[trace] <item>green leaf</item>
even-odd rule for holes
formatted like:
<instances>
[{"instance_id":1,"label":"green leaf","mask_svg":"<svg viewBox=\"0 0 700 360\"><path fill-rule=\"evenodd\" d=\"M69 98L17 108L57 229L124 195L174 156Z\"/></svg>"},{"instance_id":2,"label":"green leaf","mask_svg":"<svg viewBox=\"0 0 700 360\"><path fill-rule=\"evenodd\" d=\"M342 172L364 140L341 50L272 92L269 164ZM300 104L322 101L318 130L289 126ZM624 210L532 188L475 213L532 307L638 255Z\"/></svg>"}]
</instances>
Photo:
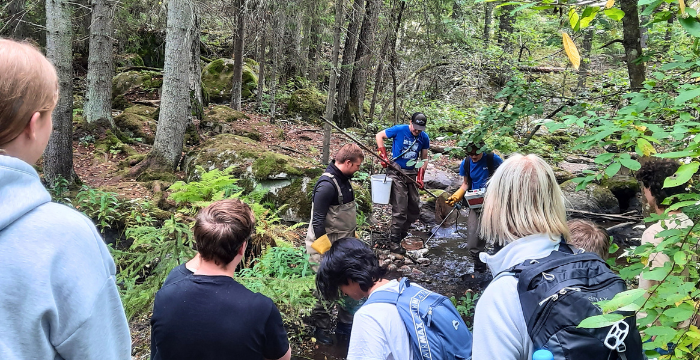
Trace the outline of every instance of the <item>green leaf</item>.
<instances>
[{"instance_id":1,"label":"green leaf","mask_svg":"<svg viewBox=\"0 0 700 360\"><path fill-rule=\"evenodd\" d=\"M695 37L700 37L700 22L696 17L692 17L690 16L686 18L680 17L678 17L678 20L681 24L684 29L691 35Z\"/></svg>"},{"instance_id":2,"label":"green leaf","mask_svg":"<svg viewBox=\"0 0 700 360\"><path fill-rule=\"evenodd\" d=\"M669 207L668 206L668 211L673 211L684 207L696 205L700 205L700 202L698 202L693 200L691 201L682 201L674 204Z\"/></svg>"},{"instance_id":3,"label":"green leaf","mask_svg":"<svg viewBox=\"0 0 700 360\"><path fill-rule=\"evenodd\" d=\"M656 1L657 0L639 0L638 5L639 6L647 5L652 3Z\"/></svg>"},{"instance_id":4,"label":"green leaf","mask_svg":"<svg viewBox=\"0 0 700 360\"><path fill-rule=\"evenodd\" d=\"M652 336L657 336L656 342L668 343L674 338L677 332L676 330L670 327L666 326L653 326L645 330L645 334Z\"/></svg>"},{"instance_id":5,"label":"green leaf","mask_svg":"<svg viewBox=\"0 0 700 360\"><path fill-rule=\"evenodd\" d=\"M684 251L679 251L674 254L674 259L675 263L681 266L685 265L687 263L687 259L686 255Z\"/></svg>"},{"instance_id":6,"label":"green leaf","mask_svg":"<svg viewBox=\"0 0 700 360\"><path fill-rule=\"evenodd\" d=\"M618 173L618 172L621 168L621 163L617 162L613 162L605 169L605 173L608 177L612 177L616 174Z\"/></svg>"},{"instance_id":7,"label":"green leaf","mask_svg":"<svg viewBox=\"0 0 700 360\"><path fill-rule=\"evenodd\" d=\"M700 155L697 151L689 150L683 150L685 151L672 152L654 155L657 157L662 158L677 158L690 157L694 157Z\"/></svg>"},{"instance_id":8,"label":"green leaf","mask_svg":"<svg viewBox=\"0 0 700 360\"><path fill-rule=\"evenodd\" d=\"M622 165L631 170L636 171L640 169L641 168L641 164L637 161L633 159L630 158L628 159L621 156L620 161Z\"/></svg>"},{"instance_id":9,"label":"green leaf","mask_svg":"<svg viewBox=\"0 0 700 360\"><path fill-rule=\"evenodd\" d=\"M614 313L609 314L599 315L584 319L578 326L580 328L600 328L610 326L625 318L623 315Z\"/></svg>"},{"instance_id":10,"label":"green leaf","mask_svg":"<svg viewBox=\"0 0 700 360\"><path fill-rule=\"evenodd\" d=\"M610 8L612 9L608 9L604 10L605 15L612 19L616 21L620 21L625 15L624 11L621 10L616 8Z\"/></svg>"},{"instance_id":11,"label":"green leaf","mask_svg":"<svg viewBox=\"0 0 700 360\"><path fill-rule=\"evenodd\" d=\"M668 275L669 271L670 268L660 267L661 268L656 268L650 271L644 271L643 274L645 280L661 281L662 280Z\"/></svg>"},{"instance_id":12,"label":"green leaf","mask_svg":"<svg viewBox=\"0 0 700 360\"><path fill-rule=\"evenodd\" d=\"M577 31L577 27L579 27L579 16L576 11L576 9L572 7L568 14L569 16L569 21L571 28L575 31Z\"/></svg>"},{"instance_id":13,"label":"green leaf","mask_svg":"<svg viewBox=\"0 0 700 360\"><path fill-rule=\"evenodd\" d=\"M629 290L616 294L612 300L607 301L599 303L603 312L610 312L618 310L619 308L630 304L643 297L646 292L646 289L632 289L634 290Z\"/></svg>"},{"instance_id":14,"label":"green leaf","mask_svg":"<svg viewBox=\"0 0 700 360\"><path fill-rule=\"evenodd\" d=\"M597 156L596 155L595 162L597 164L604 164L609 162L613 159L615 154L613 153L604 153Z\"/></svg>"},{"instance_id":15,"label":"green leaf","mask_svg":"<svg viewBox=\"0 0 700 360\"><path fill-rule=\"evenodd\" d=\"M690 163L681 165L674 175L669 177L665 179L663 188L675 187L684 184L690 180L700 167L700 162L692 162Z\"/></svg>"},{"instance_id":16,"label":"green leaf","mask_svg":"<svg viewBox=\"0 0 700 360\"><path fill-rule=\"evenodd\" d=\"M533 2L531 3L527 3L516 8L509 13L512 15L520 11L534 6L537 5L537 2Z\"/></svg>"},{"instance_id":17,"label":"green leaf","mask_svg":"<svg viewBox=\"0 0 700 360\"><path fill-rule=\"evenodd\" d=\"M638 139L637 140L637 144L641 150L644 156L648 156L657 152L651 143L645 139L641 138L640 138Z\"/></svg>"},{"instance_id":18,"label":"green leaf","mask_svg":"<svg viewBox=\"0 0 700 360\"><path fill-rule=\"evenodd\" d=\"M698 96L700 96L700 88L696 88L691 90L681 91L677 97L676 97L674 105L679 106L692 99ZM700 27L700 22L699 25Z\"/></svg>"},{"instance_id":19,"label":"green leaf","mask_svg":"<svg viewBox=\"0 0 700 360\"><path fill-rule=\"evenodd\" d=\"M616 243L611 243L610 247L608 251L611 255L619 250L619 245L615 244Z\"/></svg>"}]
</instances>

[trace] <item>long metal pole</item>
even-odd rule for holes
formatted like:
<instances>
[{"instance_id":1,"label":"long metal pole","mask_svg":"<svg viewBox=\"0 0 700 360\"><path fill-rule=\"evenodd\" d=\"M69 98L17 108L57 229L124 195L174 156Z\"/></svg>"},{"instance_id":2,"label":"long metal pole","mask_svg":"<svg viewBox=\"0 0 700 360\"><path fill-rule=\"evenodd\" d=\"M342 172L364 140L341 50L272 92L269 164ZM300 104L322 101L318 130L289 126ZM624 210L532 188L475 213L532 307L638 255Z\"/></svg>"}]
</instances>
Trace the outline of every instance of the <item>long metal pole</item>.
<instances>
[{"instance_id":1,"label":"long metal pole","mask_svg":"<svg viewBox=\"0 0 700 360\"><path fill-rule=\"evenodd\" d=\"M331 125L331 126L354 142L364 150L377 158L382 162L387 162L374 151L370 149L365 145L361 142L353 137L349 134L344 131L335 124L324 117L321 117L322 120ZM401 171L397 172L401 174L406 178L415 184L420 187L416 180ZM423 189L425 192L437 200L439 196L437 196L426 189Z\"/></svg>"}]
</instances>

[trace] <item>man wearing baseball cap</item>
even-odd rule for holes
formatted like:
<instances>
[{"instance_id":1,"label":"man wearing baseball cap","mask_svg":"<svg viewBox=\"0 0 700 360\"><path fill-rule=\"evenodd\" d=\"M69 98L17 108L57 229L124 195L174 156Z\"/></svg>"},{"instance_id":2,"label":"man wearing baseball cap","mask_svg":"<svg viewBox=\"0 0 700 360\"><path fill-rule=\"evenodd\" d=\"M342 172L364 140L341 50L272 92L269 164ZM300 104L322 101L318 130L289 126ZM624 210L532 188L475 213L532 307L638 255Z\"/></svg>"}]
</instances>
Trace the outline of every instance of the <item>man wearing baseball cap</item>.
<instances>
[{"instance_id":1,"label":"man wearing baseball cap","mask_svg":"<svg viewBox=\"0 0 700 360\"><path fill-rule=\"evenodd\" d=\"M406 253L400 245L402 239L406 237L410 225L419 218L420 208L420 200L418 192L418 187L399 172L415 178L421 189L423 188L423 180L427 164L427 160L417 171L415 167L417 159L427 159L427 152L430 140L425 130L427 121L425 114L416 111L411 118L411 122L407 125L395 125L376 134L376 140L379 153L383 160L381 165L387 169L388 176L393 180L391 189L390 202L392 206L392 221L390 229L391 250L396 253ZM393 139L391 157L389 158L383 142L388 138Z\"/></svg>"}]
</instances>

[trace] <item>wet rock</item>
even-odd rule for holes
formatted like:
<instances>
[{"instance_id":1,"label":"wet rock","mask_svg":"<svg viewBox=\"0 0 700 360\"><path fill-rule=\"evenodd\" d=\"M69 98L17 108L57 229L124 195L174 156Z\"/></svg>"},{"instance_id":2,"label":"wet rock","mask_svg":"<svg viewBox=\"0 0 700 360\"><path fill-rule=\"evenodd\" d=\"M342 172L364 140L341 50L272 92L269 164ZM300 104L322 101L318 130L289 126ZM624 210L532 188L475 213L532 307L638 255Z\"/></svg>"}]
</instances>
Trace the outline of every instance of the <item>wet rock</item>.
<instances>
[{"instance_id":1,"label":"wet rock","mask_svg":"<svg viewBox=\"0 0 700 360\"><path fill-rule=\"evenodd\" d=\"M314 88L303 88L295 91L290 97L288 104L287 111L288 115L299 116L305 121L317 124L321 123L320 117L324 114L325 108L326 96L318 90Z\"/></svg>"},{"instance_id":2,"label":"wet rock","mask_svg":"<svg viewBox=\"0 0 700 360\"><path fill-rule=\"evenodd\" d=\"M415 250L422 249L423 247L423 242L421 238L415 237L406 237L402 242L402 247L407 250Z\"/></svg>"},{"instance_id":3,"label":"wet rock","mask_svg":"<svg viewBox=\"0 0 700 360\"><path fill-rule=\"evenodd\" d=\"M595 171L597 167L593 164L589 163L577 163L566 161L562 161L557 164L558 168L562 171L564 171L574 176L578 176L583 175L583 170L588 170ZM560 176L564 175L563 172Z\"/></svg>"},{"instance_id":4,"label":"wet rock","mask_svg":"<svg viewBox=\"0 0 700 360\"><path fill-rule=\"evenodd\" d=\"M202 88L205 101L221 102L226 101L230 101L231 97L234 61L233 59L220 58L213 61L207 65L202 70ZM249 61L245 61L243 65L242 76L242 98L246 98L251 97L257 88L258 76L254 68L254 64Z\"/></svg>"},{"instance_id":5,"label":"wet rock","mask_svg":"<svg viewBox=\"0 0 700 360\"><path fill-rule=\"evenodd\" d=\"M391 260L392 261L396 260L396 258L394 254L392 254L394 253L390 254L387 258Z\"/></svg>"},{"instance_id":6,"label":"wet rock","mask_svg":"<svg viewBox=\"0 0 700 360\"><path fill-rule=\"evenodd\" d=\"M618 200L620 205L621 211L636 210L641 210L641 203L635 202L637 194L640 192L640 186L638 182L634 177L627 175L623 175L617 174L611 178L602 180L601 185L609 189ZM630 210L630 204L632 204L632 208Z\"/></svg>"},{"instance_id":7,"label":"wet rock","mask_svg":"<svg viewBox=\"0 0 700 360\"><path fill-rule=\"evenodd\" d=\"M401 261L405 260L404 256L400 254L392 254L394 255L394 259L397 260L403 260Z\"/></svg>"},{"instance_id":8,"label":"wet rock","mask_svg":"<svg viewBox=\"0 0 700 360\"><path fill-rule=\"evenodd\" d=\"M413 265L414 263L413 261L407 258L403 260L404 264L407 265Z\"/></svg>"},{"instance_id":9,"label":"wet rock","mask_svg":"<svg viewBox=\"0 0 700 360\"><path fill-rule=\"evenodd\" d=\"M414 269L411 270L411 275L414 276L420 276L424 275L424 272L423 272L419 270L414 268Z\"/></svg>"},{"instance_id":10,"label":"wet rock","mask_svg":"<svg viewBox=\"0 0 700 360\"><path fill-rule=\"evenodd\" d=\"M566 201L566 205L568 209L587 211L598 213L615 214L620 212L620 205L617 199L609 189L594 183L589 184L583 189L579 191L575 190L577 185L570 180L560 185Z\"/></svg>"},{"instance_id":11,"label":"wet rock","mask_svg":"<svg viewBox=\"0 0 700 360\"><path fill-rule=\"evenodd\" d=\"M399 271L405 274L408 274L412 272L412 268L406 265L399 267L398 270Z\"/></svg>"},{"instance_id":12,"label":"wet rock","mask_svg":"<svg viewBox=\"0 0 700 360\"><path fill-rule=\"evenodd\" d=\"M408 250L407 253L412 257L415 259L419 259L425 257L426 254L428 253L429 249L425 248L421 249L415 250Z\"/></svg>"},{"instance_id":13,"label":"wet rock","mask_svg":"<svg viewBox=\"0 0 700 360\"><path fill-rule=\"evenodd\" d=\"M397 271L398 267L396 265L392 264L391 264L386 267L389 272Z\"/></svg>"},{"instance_id":14,"label":"wet rock","mask_svg":"<svg viewBox=\"0 0 700 360\"><path fill-rule=\"evenodd\" d=\"M416 261L421 265L426 266L430 265L431 261L429 259L425 258L416 259L418 260Z\"/></svg>"},{"instance_id":15,"label":"wet rock","mask_svg":"<svg viewBox=\"0 0 700 360\"><path fill-rule=\"evenodd\" d=\"M429 163L425 175L425 187L429 189L437 189L444 190L448 188L452 183L456 175L447 171L436 168L434 165Z\"/></svg>"},{"instance_id":16,"label":"wet rock","mask_svg":"<svg viewBox=\"0 0 700 360\"><path fill-rule=\"evenodd\" d=\"M382 261L382 266L387 266L391 264L392 264L392 260L387 258Z\"/></svg>"},{"instance_id":17,"label":"wet rock","mask_svg":"<svg viewBox=\"0 0 700 360\"><path fill-rule=\"evenodd\" d=\"M393 263L398 266L401 266L405 264L404 261L400 260L394 260Z\"/></svg>"}]
</instances>

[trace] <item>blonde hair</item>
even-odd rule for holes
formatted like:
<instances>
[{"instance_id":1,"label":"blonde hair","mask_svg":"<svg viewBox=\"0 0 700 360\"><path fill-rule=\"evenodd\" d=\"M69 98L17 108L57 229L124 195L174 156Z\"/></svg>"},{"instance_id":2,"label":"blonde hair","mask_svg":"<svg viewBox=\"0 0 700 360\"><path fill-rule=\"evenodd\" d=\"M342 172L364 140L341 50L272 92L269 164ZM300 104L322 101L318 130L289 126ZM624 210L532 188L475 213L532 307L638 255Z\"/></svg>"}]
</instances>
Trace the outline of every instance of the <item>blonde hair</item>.
<instances>
[{"instance_id":1,"label":"blonde hair","mask_svg":"<svg viewBox=\"0 0 700 360\"><path fill-rule=\"evenodd\" d=\"M588 252L594 253L598 255L604 260L608 259L610 243L610 237L606 230L603 228L590 221L579 219L574 219L567 222L570 232L570 236L569 243L574 246L582 249Z\"/></svg>"},{"instance_id":2,"label":"blonde hair","mask_svg":"<svg viewBox=\"0 0 700 360\"><path fill-rule=\"evenodd\" d=\"M492 240L502 245L509 243L523 237L536 234L548 234L553 241L559 240L562 235L568 240L569 232L566 222L566 215L563 195L556 181L552 168L541 158L532 154L525 156L515 153L500 165L489 181L485 197L481 221L481 236L488 240Z\"/></svg>"},{"instance_id":3,"label":"blonde hair","mask_svg":"<svg viewBox=\"0 0 700 360\"><path fill-rule=\"evenodd\" d=\"M34 113L38 112L42 114L52 109L58 100L58 78L54 67L37 48L28 43L22 43L0 37L0 146L9 143L17 137L27 125Z\"/></svg>"}]
</instances>

